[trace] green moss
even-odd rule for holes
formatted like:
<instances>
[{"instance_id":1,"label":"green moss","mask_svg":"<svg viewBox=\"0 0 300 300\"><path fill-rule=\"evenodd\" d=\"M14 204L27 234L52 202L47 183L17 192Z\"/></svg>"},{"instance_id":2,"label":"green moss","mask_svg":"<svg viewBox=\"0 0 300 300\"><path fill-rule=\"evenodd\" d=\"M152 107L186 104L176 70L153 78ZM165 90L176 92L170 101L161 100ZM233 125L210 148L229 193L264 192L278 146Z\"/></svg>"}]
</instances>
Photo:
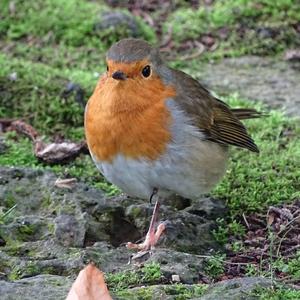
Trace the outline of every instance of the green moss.
<instances>
[{"instance_id":1,"label":"green moss","mask_svg":"<svg viewBox=\"0 0 300 300\"><path fill-rule=\"evenodd\" d=\"M4 194L4 199L3 204L6 208L10 209L11 208L16 204L16 200L14 196L11 192L8 192Z\"/></svg>"},{"instance_id":2,"label":"green moss","mask_svg":"<svg viewBox=\"0 0 300 300\"><path fill-rule=\"evenodd\" d=\"M203 295L208 286L199 284L193 285L173 284L168 286L155 286L143 287L126 290L121 290L113 293L118 299L143 300L149 300L158 299L155 297L167 297L171 296L175 300L185 300L194 298L199 297Z\"/></svg>"},{"instance_id":3,"label":"green moss","mask_svg":"<svg viewBox=\"0 0 300 300\"><path fill-rule=\"evenodd\" d=\"M100 21L102 15L108 8L104 5L99 3L80 0L71 0L64 2L57 0L53 0L37 1L33 2L21 0L15 1L15 13L9 13L9 0L3 0L0 7L2 21L0 27L0 35L6 36L9 40L16 40L28 37L41 39L45 43L51 43L56 44L61 42L69 46L77 47L83 45L103 50L112 43L122 38L128 37L131 33L127 27L121 24L117 27L98 30L95 29L95 25ZM154 31L139 18L138 22L142 26L139 26L137 34L142 37L151 41L155 40Z\"/></svg>"},{"instance_id":4,"label":"green moss","mask_svg":"<svg viewBox=\"0 0 300 300\"><path fill-rule=\"evenodd\" d=\"M8 277L9 280L15 280L22 279L22 278L35 276L41 274L56 274L55 272L55 268L53 267L46 267L48 266L43 267L39 266L39 262L33 261L26 261L26 262L15 264L13 265Z\"/></svg>"},{"instance_id":5,"label":"green moss","mask_svg":"<svg viewBox=\"0 0 300 300\"><path fill-rule=\"evenodd\" d=\"M225 219L221 218L220 218L216 220L217 222L217 229L213 230L213 234L216 240L221 244L226 245L229 236L238 238L242 237L245 233L245 228L241 224L236 221L238 220L233 220L228 224Z\"/></svg>"},{"instance_id":6,"label":"green moss","mask_svg":"<svg viewBox=\"0 0 300 300\"><path fill-rule=\"evenodd\" d=\"M160 281L162 276L161 270L160 269L160 265L157 263L150 263L145 265L143 269L143 275L142 279L143 281L151 283Z\"/></svg>"},{"instance_id":7,"label":"green moss","mask_svg":"<svg viewBox=\"0 0 300 300\"><path fill-rule=\"evenodd\" d=\"M297 137L300 133L300 129L296 120L286 117L281 113L277 111L270 111L269 116L260 119L247 121L246 125L257 144L260 150L260 154L258 155L239 149L232 149L230 161L227 172L225 177L213 192L215 196L226 200L232 218L239 216L243 213L247 213L261 211L269 205L293 201L291 200L299 196L299 187L300 170L298 167L300 159L300 141ZM233 106L251 106L247 102L239 100L237 95L227 98L227 102ZM265 109L260 105L255 106L260 110ZM284 134L287 130L293 133L288 135Z\"/></svg>"},{"instance_id":8,"label":"green moss","mask_svg":"<svg viewBox=\"0 0 300 300\"><path fill-rule=\"evenodd\" d=\"M141 288L132 290L123 290L113 293L113 296L116 296L116 299L129 300L150 300L154 299L153 296L153 288L151 287L143 287L145 288Z\"/></svg>"},{"instance_id":9,"label":"green moss","mask_svg":"<svg viewBox=\"0 0 300 300\"><path fill-rule=\"evenodd\" d=\"M292 258L288 259L283 258L277 259L274 263L273 267L275 271L278 271L285 274L290 276L294 279L296 280L300 280L300 252L298 252L296 256Z\"/></svg>"},{"instance_id":10,"label":"green moss","mask_svg":"<svg viewBox=\"0 0 300 300\"><path fill-rule=\"evenodd\" d=\"M23 246L21 242L14 240L8 239L6 240L7 244L5 248L5 253L9 254L11 256L16 256L20 255Z\"/></svg>"},{"instance_id":11,"label":"green moss","mask_svg":"<svg viewBox=\"0 0 300 300\"><path fill-rule=\"evenodd\" d=\"M222 0L215 2L212 6L206 7L202 5L197 10L184 8L177 10L170 16L165 25L165 33L171 25L173 32L173 38L178 44L183 41L190 39L198 39L205 34L209 34L213 36L219 36L219 30L226 28L231 32L226 38L218 38L218 49L212 53L203 56L210 57L237 56L245 54L255 54L266 55L275 54L280 52L288 47L299 46L299 39L297 39L297 32L293 29L293 25L297 23L300 17L300 6L299 2L290 0L282 0L278 1L268 0L257 0L253 1L243 0Z\"/></svg>"},{"instance_id":12,"label":"green moss","mask_svg":"<svg viewBox=\"0 0 300 300\"><path fill-rule=\"evenodd\" d=\"M223 274L225 269L224 268L225 255L222 255L218 254L220 255L216 255L209 257L209 259L205 262L205 266L204 270L206 275L213 279L217 279L219 277Z\"/></svg>"},{"instance_id":13,"label":"green moss","mask_svg":"<svg viewBox=\"0 0 300 300\"><path fill-rule=\"evenodd\" d=\"M274 289L272 288L265 288L259 287L252 291L250 295L249 296L255 297L259 297L259 299L264 300L293 300L300 299L300 291L295 289L289 288L285 286L279 286Z\"/></svg>"},{"instance_id":14,"label":"green moss","mask_svg":"<svg viewBox=\"0 0 300 300\"><path fill-rule=\"evenodd\" d=\"M43 168L55 172L60 177L74 177L93 186L103 189L108 195L115 195L121 192L119 189L105 180L97 169L89 156L83 155L68 164L64 165L45 166L36 159L33 153L32 144L28 138L20 138L16 141L16 135L13 133L9 133L6 137L6 142L9 147L8 151L4 154L0 155L0 165L6 166L30 167L39 169ZM5 196L4 204L9 208L15 204L15 197L10 193ZM42 203L42 207L49 207L50 203L50 198L45 194Z\"/></svg>"},{"instance_id":15,"label":"green moss","mask_svg":"<svg viewBox=\"0 0 300 300\"><path fill-rule=\"evenodd\" d=\"M0 117L5 117L22 118L33 126L39 131L43 133L50 133L61 132L68 136L69 130L83 126L83 108L73 97L65 98L61 95L66 86L68 79L60 75L58 71L43 65L29 63L22 60L10 59L4 55L0 55L0 65L3 66L0 70L0 84L2 87L2 96L0 100ZM13 81L8 78L13 70L17 71L18 77L16 81ZM81 136L83 136L83 130L82 131Z\"/></svg>"},{"instance_id":16,"label":"green moss","mask_svg":"<svg viewBox=\"0 0 300 300\"><path fill-rule=\"evenodd\" d=\"M8 41L2 45L5 46L9 45L11 50L4 52L10 57L47 65L55 69L74 71L78 70L82 70L91 74L98 72L100 73L105 70L105 59L104 50L102 49L86 46L85 45L78 47L71 46L61 43L54 46L52 45L46 45L42 47L39 45L29 45L22 41ZM1 41L0 43L0 49L1 47Z\"/></svg>"},{"instance_id":17,"label":"green moss","mask_svg":"<svg viewBox=\"0 0 300 300\"><path fill-rule=\"evenodd\" d=\"M23 166L34 167L38 165L38 161L37 160L34 156L33 151L32 144L30 140L26 138L22 138L17 141L15 141L14 137L10 134L9 134L5 137L7 137L6 142L9 147L8 151L7 151L3 154L0 157L0 165L5 166ZM11 200L11 204L15 204L14 200ZM9 197L7 197L7 201L9 201Z\"/></svg>"},{"instance_id":18,"label":"green moss","mask_svg":"<svg viewBox=\"0 0 300 300\"><path fill-rule=\"evenodd\" d=\"M33 224L30 224L28 225L23 224L19 227L18 228L19 236L29 236L33 235L37 228L37 226Z\"/></svg>"},{"instance_id":19,"label":"green moss","mask_svg":"<svg viewBox=\"0 0 300 300\"><path fill-rule=\"evenodd\" d=\"M165 293L168 295L173 295L175 300L182 300L191 299L195 297L199 297L203 295L203 294L207 288L207 286L205 285L192 285L188 286L181 284L174 284L164 288Z\"/></svg>"},{"instance_id":20,"label":"green moss","mask_svg":"<svg viewBox=\"0 0 300 300\"><path fill-rule=\"evenodd\" d=\"M124 271L116 273L110 273L106 274L106 281L109 287L113 291L118 291L126 289L137 285L145 284L149 284L160 283L162 276L159 264L155 263L144 264L144 267L135 271Z\"/></svg>"}]
</instances>

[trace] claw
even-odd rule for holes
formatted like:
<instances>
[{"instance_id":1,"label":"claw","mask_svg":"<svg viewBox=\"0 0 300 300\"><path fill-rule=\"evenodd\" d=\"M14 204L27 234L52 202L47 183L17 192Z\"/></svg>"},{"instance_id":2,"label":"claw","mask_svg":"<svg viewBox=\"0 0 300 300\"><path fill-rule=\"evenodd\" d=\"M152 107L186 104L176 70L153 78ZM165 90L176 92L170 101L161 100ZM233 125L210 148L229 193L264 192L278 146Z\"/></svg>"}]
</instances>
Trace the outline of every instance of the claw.
<instances>
[{"instance_id":1,"label":"claw","mask_svg":"<svg viewBox=\"0 0 300 300\"><path fill-rule=\"evenodd\" d=\"M163 233L164 232L166 227L164 223L161 223L157 228L156 232L154 232L152 231L147 234L144 242L139 244L130 242L127 243L126 246L129 249L133 249L141 251L147 251L153 249L157 243L160 237Z\"/></svg>"}]
</instances>

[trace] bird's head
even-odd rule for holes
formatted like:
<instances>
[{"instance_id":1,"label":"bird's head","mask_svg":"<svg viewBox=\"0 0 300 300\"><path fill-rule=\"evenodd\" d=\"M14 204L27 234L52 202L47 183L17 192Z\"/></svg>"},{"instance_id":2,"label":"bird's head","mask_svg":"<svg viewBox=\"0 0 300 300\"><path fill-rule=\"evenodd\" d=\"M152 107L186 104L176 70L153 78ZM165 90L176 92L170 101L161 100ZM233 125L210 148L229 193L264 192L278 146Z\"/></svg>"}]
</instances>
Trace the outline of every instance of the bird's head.
<instances>
[{"instance_id":1,"label":"bird's head","mask_svg":"<svg viewBox=\"0 0 300 300\"><path fill-rule=\"evenodd\" d=\"M142 40L128 38L130 39L124 39L115 44L108 50L106 58L107 60L107 75L115 80L119 81L134 80L140 81L141 80L148 80L158 75L158 71L162 64L162 60L160 56L159 51L146 42Z\"/></svg>"},{"instance_id":2,"label":"bird's head","mask_svg":"<svg viewBox=\"0 0 300 300\"><path fill-rule=\"evenodd\" d=\"M117 102L119 109L123 110L125 105L129 105L133 108L136 106L146 106L157 101L159 97L157 95L163 96L164 93L171 94L170 91L172 88L170 84L171 70L165 66L158 50L143 40L129 38L121 40L112 46L108 51L106 56L107 68L104 85L110 92L110 101Z\"/></svg>"}]
</instances>

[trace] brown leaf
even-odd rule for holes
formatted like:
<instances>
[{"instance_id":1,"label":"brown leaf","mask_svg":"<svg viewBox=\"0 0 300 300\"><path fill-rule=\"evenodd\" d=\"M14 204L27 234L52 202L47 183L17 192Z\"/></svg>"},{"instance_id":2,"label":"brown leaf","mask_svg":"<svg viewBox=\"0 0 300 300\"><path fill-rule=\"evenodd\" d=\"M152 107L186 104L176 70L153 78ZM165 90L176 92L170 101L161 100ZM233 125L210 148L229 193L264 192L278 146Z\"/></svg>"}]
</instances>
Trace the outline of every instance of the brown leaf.
<instances>
[{"instance_id":1,"label":"brown leaf","mask_svg":"<svg viewBox=\"0 0 300 300\"><path fill-rule=\"evenodd\" d=\"M292 50L288 50L285 52L284 59L288 61L300 61L300 49L290 49Z\"/></svg>"},{"instance_id":2,"label":"brown leaf","mask_svg":"<svg viewBox=\"0 0 300 300\"><path fill-rule=\"evenodd\" d=\"M267 218L267 222L268 226L272 225L274 223L275 215L273 213L269 213Z\"/></svg>"},{"instance_id":3,"label":"brown leaf","mask_svg":"<svg viewBox=\"0 0 300 300\"><path fill-rule=\"evenodd\" d=\"M37 131L30 125L21 120L7 119L0 119L0 131L3 132L12 131L16 131L17 133L26 135L27 137L31 139L34 145L34 153L37 158L42 161L46 163L55 164L64 163L74 159L82 153L88 154L88 148L86 142L84 141L78 143L70 142L66 142L45 144L39 136Z\"/></svg>"},{"instance_id":4,"label":"brown leaf","mask_svg":"<svg viewBox=\"0 0 300 300\"><path fill-rule=\"evenodd\" d=\"M77 183L77 179L76 178L72 178L62 179L58 178L55 182L54 185L59 188L63 188L72 189L75 185Z\"/></svg>"},{"instance_id":5,"label":"brown leaf","mask_svg":"<svg viewBox=\"0 0 300 300\"><path fill-rule=\"evenodd\" d=\"M84 152L86 146L85 142L77 143L69 142L55 143L45 144L41 141L37 140L35 144L35 151L34 151L37 158L47 163L60 163L68 161L73 159L79 155L80 153Z\"/></svg>"},{"instance_id":6,"label":"brown leaf","mask_svg":"<svg viewBox=\"0 0 300 300\"><path fill-rule=\"evenodd\" d=\"M90 264L81 270L77 278L73 284L66 299L67 300L113 300L109 293L106 285L104 279L103 273L97 268L92 264Z\"/></svg>"}]
</instances>

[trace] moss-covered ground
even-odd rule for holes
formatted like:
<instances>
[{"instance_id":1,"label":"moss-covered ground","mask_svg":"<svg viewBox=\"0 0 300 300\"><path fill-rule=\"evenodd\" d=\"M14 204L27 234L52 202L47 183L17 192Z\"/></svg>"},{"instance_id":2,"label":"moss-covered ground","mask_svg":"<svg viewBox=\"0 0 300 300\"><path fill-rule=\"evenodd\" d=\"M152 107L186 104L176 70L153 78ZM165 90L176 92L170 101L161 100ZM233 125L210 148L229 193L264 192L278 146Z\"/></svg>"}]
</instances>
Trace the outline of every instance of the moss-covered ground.
<instances>
[{"instance_id":1,"label":"moss-covered ground","mask_svg":"<svg viewBox=\"0 0 300 300\"><path fill-rule=\"evenodd\" d=\"M110 45L121 38L133 35L126 26L111 29L97 30L95 25L101 21L101 15L109 10L108 6L100 1L68 0L24 1L1 0L0 8L0 118L20 118L35 127L46 140L51 140L57 137L73 140L80 140L84 139L83 126L84 105L91 94L99 76L105 69L105 52ZM168 31L172 26L172 39L178 48L189 40L203 40L207 35L217 41L218 47L206 51L202 56L188 62L183 62L175 59L169 62L172 66L183 67L192 74L196 67L211 59L250 54L280 56L287 48L299 46L300 6L299 1L285 0L257 0L253 1L241 0L221 1L208 6L201 5L197 10L189 8L185 1L176 1L175 7L169 13L162 25L162 36L157 36L156 30L140 18L136 18L138 30L137 36L156 44ZM269 205L290 202L300 197L300 127L295 119L286 117L282 112L270 110L267 117L245 122L260 149L260 155L237 149L233 149L227 173L224 179L212 193L217 197L224 199L229 207L229 214L219 221L220 225L215 238L226 244L230 235L243 235L244 228L239 221L242 214L266 210ZM58 175L76 177L104 190L109 195L117 194L119 190L105 181L94 166L89 156L83 155L66 165L47 166L41 163L34 157L31 142L27 139L9 131L4 137L9 150L0 156L0 165L9 166L27 166L54 170ZM159 276L159 270L154 266L143 273L131 276L127 274L107 275L108 283L116 287L116 293L126 293L126 287L140 283L143 276L142 283L159 282L158 278L152 281L153 276ZM299 291L279 289L271 290L259 289L254 292L263 299L300 299ZM265 107L259 103L254 105L235 94L227 96L224 100L232 106L255 107L259 110L267 111ZM299 257L291 260L288 266L291 276L299 277ZM199 295L202 289L190 290L177 286L184 296L177 299L184 299ZM275 264L277 268L284 268L279 259ZM81 87L68 90L70 84ZM157 21L157 17L153 11L152 18Z\"/></svg>"}]
</instances>

